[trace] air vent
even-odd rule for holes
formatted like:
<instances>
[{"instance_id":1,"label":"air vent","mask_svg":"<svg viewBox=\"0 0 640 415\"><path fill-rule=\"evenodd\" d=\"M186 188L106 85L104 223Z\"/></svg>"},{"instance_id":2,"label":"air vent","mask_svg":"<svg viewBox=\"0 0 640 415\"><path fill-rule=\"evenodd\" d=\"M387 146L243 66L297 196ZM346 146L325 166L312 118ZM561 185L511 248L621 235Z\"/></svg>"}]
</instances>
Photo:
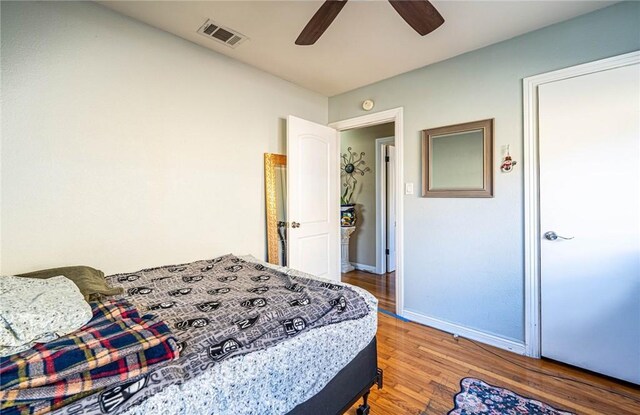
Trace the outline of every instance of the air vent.
<instances>
[{"instance_id":1,"label":"air vent","mask_svg":"<svg viewBox=\"0 0 640 415\"><path fill-rule=\"evenodd\" d=\"M198 29L198 33L206 37L214 40L232 48L236 47L249 38L236 31L227 27L222 26L208 18L205 23Z\"/></svg>"}]
</instances>

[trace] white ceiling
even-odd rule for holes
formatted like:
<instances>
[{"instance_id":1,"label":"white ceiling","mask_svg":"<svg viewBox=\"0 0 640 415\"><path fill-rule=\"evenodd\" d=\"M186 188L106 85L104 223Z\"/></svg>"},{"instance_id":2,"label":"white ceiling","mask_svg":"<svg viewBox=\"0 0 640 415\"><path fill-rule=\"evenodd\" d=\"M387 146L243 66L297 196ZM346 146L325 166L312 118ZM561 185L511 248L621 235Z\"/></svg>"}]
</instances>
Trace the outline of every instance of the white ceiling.
<instances>
[{"instance_id":1,"label":"white ceiling","mask_svg":"<svg viewBox=\"0 0 640 415\"><path fill-rule=\"evenodd\" d=\"M99 1L106 7L263 70L284 79L327 96L331 96L436 62L613 4L615 1L432 1L445 19L444 25L422 38L403 21L387 1L350 1L314 46L298 46L293 43L300 32L323 2L314 0L288 1ZM250 38L234 50L195 32L209 18Z\"/></svg>"}]
</instances>

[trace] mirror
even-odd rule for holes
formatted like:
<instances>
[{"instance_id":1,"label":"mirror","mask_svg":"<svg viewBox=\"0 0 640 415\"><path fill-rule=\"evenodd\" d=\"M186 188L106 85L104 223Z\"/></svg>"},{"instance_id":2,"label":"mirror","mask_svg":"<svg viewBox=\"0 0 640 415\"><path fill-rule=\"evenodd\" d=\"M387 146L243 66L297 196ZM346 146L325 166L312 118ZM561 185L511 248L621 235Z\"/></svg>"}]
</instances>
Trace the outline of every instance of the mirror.
<instances>
[{"instance_id":1,"label":"mirror","mask_svg":"<svg viewBox=\"0 0 640 415\"><path fill-rule=\"evenodd\" d=\"M264 156L266 219L267 235L267 256L268 262L277 265L286 266L287 251L286 228L287 217L286 212L286 195L287 189L286 160L286 156L279 154L265 153Z\"/></svg>"},{"instance_id":2,"label":"mirror","mask_svg":"<svg viewBox=\"0 0 640 415\"><path fill-rule=\"evenodd\" d=\"M493 197L493 119L422 130L422 197L452 198L459 197Z\"/></svg>"}]
</instances>

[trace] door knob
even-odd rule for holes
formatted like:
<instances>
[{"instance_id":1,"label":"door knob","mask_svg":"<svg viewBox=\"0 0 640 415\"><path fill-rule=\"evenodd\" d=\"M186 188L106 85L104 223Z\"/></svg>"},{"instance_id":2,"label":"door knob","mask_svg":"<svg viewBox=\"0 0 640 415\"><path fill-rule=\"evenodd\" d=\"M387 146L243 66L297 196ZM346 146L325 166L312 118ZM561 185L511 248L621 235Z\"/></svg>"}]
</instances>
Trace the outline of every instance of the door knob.
<instances>
[{"instance_id":1,"label":"door knob","mask_svg":"<svg viewBox=\"0 0 640 415\"><path fill-rule=\"evenodd\" d=\"M558 239L567 240L569 240L574 239L574 237L565 237L558 235L553 231L549 231L545 233L544 236L547 240L554 241Z\"/></svg>"},{"instance_id":2,"label":"door knob","mask_svg":"<svg viewBox=\"0 0 640 415\"><path fill-rule=\"evenodd\" d=\"M294 228L298 228L300 227L300 223L294 221L293 223L292 221L291 227Z\"/></svg>"}]
</instances>

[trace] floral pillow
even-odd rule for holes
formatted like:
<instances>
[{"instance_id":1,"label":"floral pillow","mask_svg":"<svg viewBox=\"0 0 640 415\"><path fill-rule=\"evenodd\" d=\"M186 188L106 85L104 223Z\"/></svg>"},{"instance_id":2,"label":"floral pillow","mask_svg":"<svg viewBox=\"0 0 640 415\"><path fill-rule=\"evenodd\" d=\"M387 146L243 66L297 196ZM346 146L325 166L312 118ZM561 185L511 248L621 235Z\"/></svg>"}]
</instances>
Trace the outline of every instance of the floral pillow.
<instances>
[{"instance_id":1,"label":"floral pillow","mask_svg":"<svg viewBox=\"0 0 640 415\"><path fill-rule=\"evenodd\" d=\"M5 356L25 350L31 347L36 343L44 343L73 332L87 323L92 318L92 311L90 306L85 300L83 295L75 284L64 276L58 276L47 279L38 279L9 276L1 276L0 281L0 356Z\"/></svg>"}]
</instances>

